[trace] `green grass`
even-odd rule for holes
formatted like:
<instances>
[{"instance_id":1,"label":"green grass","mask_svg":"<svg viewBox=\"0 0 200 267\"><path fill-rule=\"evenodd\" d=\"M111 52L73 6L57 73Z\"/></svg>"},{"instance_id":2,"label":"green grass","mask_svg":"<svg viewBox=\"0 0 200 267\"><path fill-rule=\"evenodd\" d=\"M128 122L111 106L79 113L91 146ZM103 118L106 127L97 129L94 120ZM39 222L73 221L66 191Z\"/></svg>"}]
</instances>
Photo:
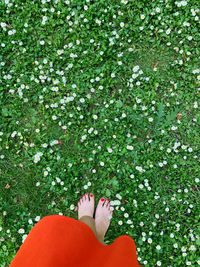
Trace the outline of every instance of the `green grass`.
<instances>
[{"instance_id":1,"label":"green grass","mask_svg":"<svg viewBox=\"0 0 200 267\"><path fill-rule=\"evenodd\" d=\"M128 235L136 242L138 262L143 266L195 266L200 265L199 215L200 211L199 202L200 193L199 176L200 171L199 148L200 141L199 132L200 118L199 105L200 78L199 59L199 16L198 1L190 0L185 6L179 7L172 1L140 1L124 3L120 1L95 1L85 2L76 0L66 3L62 1L42 3L25 2L15 1L11 7L1 1L0 8L1 23L7 23L6 32L1 26L0 67L0 219L0 267L8 267L26 236L36 223L36 216L42 217L53 214L61 214L78 219L78 214L74 209L78 201L85 192L94 192L96 205L100 197L109 197L114 211L110 226L105 238L105 243L110 244L121 235ZM34 162L34 156L41 151L43 154L38 162ZM150 15L157 6L161 9L160 14ZM19 95L18 89L22 84L29 87L22 89L23 95ZM144 71L137 78L130 80L132 74ZM44 26L41 22L43 15L49 18ZM68 97L75 97L72 101L60 103ZM12 137L14 131L21 133L22 139L17 134ZM134 66L139 66L139 71L133 72ZM24 234L17 233L20 228L25 230ZM7 32L14 29L16 33L11 35ZM102 24L98 26L96 19L102 20ZM41 76L46 76L45 82L40 81ZM57 176L64 184L59 184L56 180ZM53 87L58 87L58 92L52 91ZM191 9L196 10L196 15L192 15ZM144 21L140 18L142 14L146 15ZM184 26L183 22L188 22L191 26ZM176 118L178 113L182 114L181 119ZM48 176L43 174L49 167ZM170 35L166 34L167 29L171 29ZM134 150L129 150L126 146L132 146ZM88 5L88 10L84 10L84 5ZM73 47L65 47L72 42ZM33 219L33 224L29 224L29 219ZM41 11L45 6L48 11ZM55 121L51 116L58 116ZM83 135L87 135L86 139L82 140ZM46 149L42 144L49 144ZM48 64L42 63L45 58ZM51 107L55 103L59 107ZM56 12L51 12L52 6ZM61 76L58 71L64 71ZM81 103L81 97L86 101ZM52 144L55 140L60 143ZM113 149L110 154L108 148ZM73 58L72 53L78 57ZM43 40L45 44L39 44ZM91 185L86 187L89 181Z\"/></svg>"}]
</instances>

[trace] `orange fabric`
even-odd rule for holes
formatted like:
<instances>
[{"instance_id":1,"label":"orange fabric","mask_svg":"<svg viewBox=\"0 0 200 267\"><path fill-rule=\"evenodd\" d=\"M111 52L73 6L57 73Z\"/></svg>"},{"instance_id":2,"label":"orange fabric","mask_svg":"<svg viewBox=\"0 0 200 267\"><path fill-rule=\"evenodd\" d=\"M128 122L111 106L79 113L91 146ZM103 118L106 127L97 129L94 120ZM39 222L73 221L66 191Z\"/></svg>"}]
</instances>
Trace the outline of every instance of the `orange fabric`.
<instances>
[{"instance_id":1,"label":"orange fabric","mask_svg":"<svg viewBox=\"0 0 200 267\"><path fill-rule=\"evenodd\" d=\"M43 218L33 227L11 263L9 267L123 267L140 267L137 260L135 243L132 238L126 235L123 235L117 238L112 244L105 246L98 241L90 227L84 223L70 217L59 215L51 215Z\"/></svg>"}]
</instances>

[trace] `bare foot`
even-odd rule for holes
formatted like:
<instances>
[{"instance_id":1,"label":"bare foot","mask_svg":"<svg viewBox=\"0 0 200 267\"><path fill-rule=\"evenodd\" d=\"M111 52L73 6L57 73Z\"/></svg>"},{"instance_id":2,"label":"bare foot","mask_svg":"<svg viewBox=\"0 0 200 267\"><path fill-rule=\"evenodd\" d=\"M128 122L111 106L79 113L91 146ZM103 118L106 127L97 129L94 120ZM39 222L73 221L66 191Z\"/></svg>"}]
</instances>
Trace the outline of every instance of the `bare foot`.
<instances>
[{"instance_id":1,"label":"bare foot","mask_svg":"<svg viewBox=\"0 0 200 267\"><path fill-rule=\"evenodd\" d=\"M110 203L108 199L106 201L105 200L104 198L101 198L99 201L98 205L96 209L95 218L95 225L97 232L98 235L100 239L104 240L104 237L109 227L111 218L112 218L113 211L110 211Z\"/></svg>"},{"instance_id":2,"label":"bare foot","mask_svg":"<svg viewBox=\"0 0 200 267\"><path fill-rule=\"evenodd\" d=\"M79 219L84 216L89 216L93 217L94 211L94 195L90 194L90 200L89 197L88 193L84 193L86 194L79 200L78 205L78 219Z\"/></svg>"}]
</instances>

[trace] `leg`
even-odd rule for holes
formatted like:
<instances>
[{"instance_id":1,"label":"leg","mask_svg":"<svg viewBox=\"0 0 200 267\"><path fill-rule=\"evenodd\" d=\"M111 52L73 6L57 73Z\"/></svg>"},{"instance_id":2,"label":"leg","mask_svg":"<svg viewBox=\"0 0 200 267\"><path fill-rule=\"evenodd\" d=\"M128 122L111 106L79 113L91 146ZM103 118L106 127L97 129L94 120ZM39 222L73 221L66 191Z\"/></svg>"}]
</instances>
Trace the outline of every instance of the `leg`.
<instances>
[{"instance_id":1,"label":"leg","mask_svg":"<svg viewBox=\"0 0 200 267\"><path fill-rule=\"evenodd\" d=\"M78 220L88 225L94 233L96 237L101 244L106 245L106 244L103 239L103 238L100 237L97 233L95 225L95 221L94 218L93 218L90 216L83 216Z\"/></svg>"}]
</instances>

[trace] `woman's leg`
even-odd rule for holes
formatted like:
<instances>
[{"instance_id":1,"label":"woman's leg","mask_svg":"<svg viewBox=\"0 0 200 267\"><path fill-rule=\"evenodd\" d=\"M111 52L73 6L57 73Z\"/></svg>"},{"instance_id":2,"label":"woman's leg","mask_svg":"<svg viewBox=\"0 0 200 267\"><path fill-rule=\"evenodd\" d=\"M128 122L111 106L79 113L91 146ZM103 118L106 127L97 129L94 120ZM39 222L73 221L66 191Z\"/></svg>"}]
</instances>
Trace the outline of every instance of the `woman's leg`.
<instances>
[{"instance_id":1,"label":"woman's leg","mask_svg":"<svg viewBox=\"0 0 200 267\"><path fill-rule=\"evenodd\" d=\"M94 218L93 218L90 216L83 216L78 220L88 225L94 233L96 237L101 244L106 245L106 244L101 237L98 236L95 225L95 221Z\"/></svg>"}]
</instances>

